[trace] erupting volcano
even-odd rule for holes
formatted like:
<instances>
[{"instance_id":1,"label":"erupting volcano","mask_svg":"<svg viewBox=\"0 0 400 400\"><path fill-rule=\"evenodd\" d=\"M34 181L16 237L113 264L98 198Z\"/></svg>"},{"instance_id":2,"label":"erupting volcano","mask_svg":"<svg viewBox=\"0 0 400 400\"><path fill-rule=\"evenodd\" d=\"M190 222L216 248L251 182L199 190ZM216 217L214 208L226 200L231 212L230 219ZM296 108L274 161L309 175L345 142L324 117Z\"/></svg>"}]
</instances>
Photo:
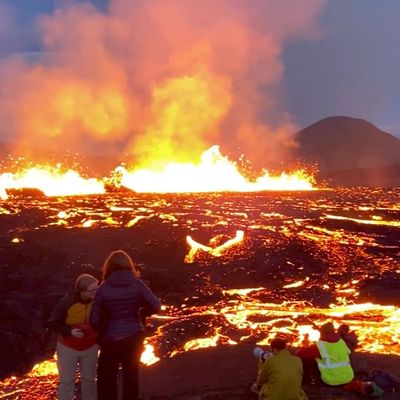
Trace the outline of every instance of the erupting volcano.
<instances>
[{"instance_id":1,"label":"erupting volcano","mask_svg":"<svg viewBox=\"0 0 400 400\"><path fill-rule=\"evenodd\" d=\"M274 18L284 12L284 7L275 2L254 1L251 9L240 0L206 1L202 2L177 0L141 2L112 0L106 12L99 10L88 2L67 5L39 19L38 24L42 40L43 56L32 63L16 58L0 59L0 75L1 95L0 120L5 122L6 136L12 138L14 158L24 157L32 164L30 168L14 170L12 165L2 165L0 180L0 195L5 199L7 189L36 188L48 196L60 195L97 194L104 192L104 167L99 163L89 174L56 165L64 164L63 151L90 157L113 155L115 162L111 179L118 175L123 186L137 192L199 192L281 190L307 190L312 188L312 179L289 165L289 154L297 147L293 135L297 128L282 105L280 89L283 76L282 47L294 37L314 38L319 36L319 29L314 20L323 6L323 0L312 0L307 9L295 3L296 19L276 24ZM250 172L251 179L230 160L240 158L251 162L259 173ZM56 164L49 163L50 154L58 154ZM79 165L84 161L77 155L75 161ZM118 167L117 159L124 162L124 167Z\"/></svg>"},{"instance_id":2,"label":"erupting volcano","mask_svg":"<svg viewBox=\"0 0 400 400\"><path fill-rule=\"evenodd\" d=\"M63 1L36 21L40 52L34 56L0 57L0 135L10 146L9 158L4 157L0 169L0 276L0 339L3 353L0 358L0 399L49 399L55 397L54 335L45 328L48 317L56 302L80 273L90 273L100 278L101 263L110 251L123 248L138 264L142 278L162 301L162 312L149 318L142 360L147 372L204 351L266 345L279 332L294 348L318 339L318 327L329 320L336 325L345 323L358 332L361 352L392 356L400 354L399 267L400 241L400 189L358 187L333 189L316 178L315 158L305 159L298 150L301 146L314 156L316 132L321 125L330 132L322 153L335 176L334 166L352 157L339 158L341 148L328 122L311 127L296 138L297 122L289 112L285 88L285 49L297 41L315 41L325 35L319 16L327 3L323 0L292 1L289 13L286 1L264 0L110 0L97 7L90 1ZM396 138L386 138L384 153L396 162ZM359 160L380 161L372 146ZM355 125L338 117L329 122L340 128ZM0 28L9 9L0 4ZM154 382L149 393L160 395Z\"/></svg>"}]
</instances>

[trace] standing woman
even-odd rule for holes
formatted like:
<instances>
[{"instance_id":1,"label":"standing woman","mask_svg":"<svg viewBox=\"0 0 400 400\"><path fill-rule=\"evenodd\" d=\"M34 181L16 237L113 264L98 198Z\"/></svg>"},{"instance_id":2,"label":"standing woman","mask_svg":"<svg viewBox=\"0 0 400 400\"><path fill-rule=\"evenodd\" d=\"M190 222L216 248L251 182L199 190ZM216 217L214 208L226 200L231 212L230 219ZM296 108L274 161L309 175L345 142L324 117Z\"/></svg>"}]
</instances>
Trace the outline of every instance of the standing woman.
<instances>
[{"instance_id":1,"label":"standing woman","mask_svg":"<svg viewBox=\"0 0 400 400\"><path fill-rule=\"evenodd\" d=\"M96 368L99 348L96 342L96 333L89 323L89 318L94 298L98 284L98 280L90 274L82 274L76 279L73 290L66 294L57 304L48 322L51 329L58 333L57 350L57 365L59 374L58 395L58 400L72 400L74 395L76 370L78 363L80 369L82 400L97 400L97 395L96 384L95 380L96 376Z\"/></svg>"},{"instance_id":2,"label":"standing woman","mask_svg":"<svg viewBox=\"0 0 400 400\"><path fill-rule=\"evenodd\" d=\"M123 378L123 400L134 400L138 399L139 386L138 381L138 369L144 341L144 327L141 321L143 316L158 313L161 307L160 301L142 281L138 279L138 270L129 255L120 249L111 253L106 259L103 269L103 281L96 294L90 318L91 325L99 332L100 353L97 374L98 400L117 400L117 373L120 364L122 366Z\"/></svg>"}]
</instances>

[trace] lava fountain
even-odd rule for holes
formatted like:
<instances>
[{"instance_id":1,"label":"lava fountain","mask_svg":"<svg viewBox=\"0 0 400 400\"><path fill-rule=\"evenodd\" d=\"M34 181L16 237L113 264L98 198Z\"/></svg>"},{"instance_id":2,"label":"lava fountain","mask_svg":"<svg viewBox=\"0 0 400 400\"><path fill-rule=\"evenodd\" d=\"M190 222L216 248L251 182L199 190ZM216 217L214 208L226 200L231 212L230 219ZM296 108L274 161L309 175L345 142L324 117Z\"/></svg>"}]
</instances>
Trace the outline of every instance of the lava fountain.
<instances>
[{"instance_id":1,"label":"lava fountain","mask_svg":"<svg viewBox=\"0 0 400 400\"><path fill-rule=\"evenodd\" d=\"M37 189L45 195L54 197L79 195L100 194L105 193L107 183L108 189L117 188L122 186L135 192L148 193L188 193L211 192L250 192L270 190L277 191L315 190L313 177L302 170L272 176L266 171L256 179L251 181L242 174L234 163L220 153L218 146L214 146L203 153L200 164L188 163L167 163L161 171L145 169L128 170L123 167L117 167L110 178L84 178L76 171L69 169L65 171L60 167L37 166L14 172L5 172L0 175L0 197L4 199L8 197L7 192L20 189Z\"/></svg>"}]
</instances>

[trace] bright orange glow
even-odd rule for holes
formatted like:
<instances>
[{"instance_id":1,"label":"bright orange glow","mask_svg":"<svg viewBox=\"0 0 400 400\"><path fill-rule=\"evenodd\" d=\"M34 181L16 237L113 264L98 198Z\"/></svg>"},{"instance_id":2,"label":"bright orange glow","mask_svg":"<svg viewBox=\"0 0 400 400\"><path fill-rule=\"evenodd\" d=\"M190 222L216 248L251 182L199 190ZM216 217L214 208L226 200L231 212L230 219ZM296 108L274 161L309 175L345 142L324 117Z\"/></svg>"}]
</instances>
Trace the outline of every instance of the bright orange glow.
<instances>
[{"instance_id":1,"label":"bright orange glow","mask_svg":"<svg viewBox=\"0 0 400 400\"><path fill-rule=\"evenodd\" d=\"M221 336L217 331L215 335L215 336L211 337L194 339L189 341L185 343L184 348L185 352L186 351L196 350L201 348L216 347L221 340L222 339L226 339L226 337ZM235 341L229 340L228 339L227 343L232 345L237 344Z\"/></svg>"},{"instance_id":2,"label":"bright orange glow","mask_svg":"<svg viewBox=\"0 0 400 400\"><path fill-rule=\"evenodd\" d=\"M268 172L258 178L254 181L250 181L239 172L236 165L226 157L221 154L218 146L213 146L202 154L200 164L186 163L167 163L161 171L144 169L129 171L119 166L117 170L121 175L121 182L123 186L138 192L174 193L207 192L222 192L226 191L239 192L248 192L268 190L313 190L313 179L301 171L288 174L283 173L279 176L270 176Z\"/></svg>"},{"instance_id":3,"label":"bright orange glow","mask_svg":"<svg viewBox=\"0 0 400 400\"><path fill-rule=\"evenodd\" d=\"M396 220L383 220L382 217L378 216L372 216L372 219L366 220L368 219L364 219L352 218L343 216L333 215L326 215L326 218L330 219L341 220L346 220L353 221L360 224L375 225L392 226L396 227L400 227L400 221Z\"/></svg>"},{"instance_id":4,"label":"bright orange glow","mask_svg":"<svg viewBox=\"0 0 400 400\"><path fill-rule=\"evenodd\" d=\"M58 168L37 166L15 173L4 173L0 175L0 197L4 199L8 198L7 193L7 189L12 189L33 188L38 189L43 192L46 196L58 196L79 195L98 194L105 193L104 183L93 178L87 179L81 177L79 173L73 170L62 171Z\"/></svg>"},{"instance_id":5,"label":"bright orange glow","mask_svg":"<svg viewBox=\"0 0 400 400\"><path fill-rule=\"evenodd\" d=\"M215 336L210 338L201 338L192 340L185 343L184 348L185 351L193 350L202 348L215 347L216 347L219 339L218 335Z\"/></svg>"},{"instance_id":6,"label":"bright orange glow","mask_svg":"<svg viewBox=\"0 0 400 400\"><path fill-rule=\"evenodd\" d=\"M185 263L192 263L196 254L199 250L206 252L216 257L222 256L223 252L227 249L239 243L243 240L244 236L244 231L238 230L235 237L216 247L212 247L201 244L192 239L191 236L187 236L186 240L190 246L190 250L188 254L185 258ZM213 243L213 240L209 241Z\"/></svg>"},{"instance_id":7,"label":"bright orange glow","mask_svg":"<svg viewBox=\"0 0 400 400\"><path fill-rule=\"evenodd\" d=\"M307 338L310 342L314 342L318 340L320 336L320 332L310 325L301 325L297 327L297 329L299 334L300 342L301 340L304 344L308 344L306 342Z\"/></svg>"},{"instance_id":8,"label":"bright orange glow","mask_svg":"<svg viewBox=\"0 0 400 400\"><path fill-rule=\"evenodd\" d=\"M68 128L78 123L82 129L91 132L94 136L106 138L126 128L124 125L127 119L127 101L119 88L110 88L110 84L97 87L89 81L79 81L65 77L68 82L58 81L59 76L42 76L42 80L46 82L47 96L35 111L31 108L24 108L24 125L29 127L33 133L41 133L46 136L55 137L61 136ZM30 79L39 79L39 73L36 71L31 74Z\"/></svg>"},{"instance_id":9,"label":"bright orange glow","mask_svg":"<svg viewBox=\"0 0 400 400\"><path fill-rule=\"evenodd\" d=\"M154 350L154 346L149 344L150 343L145 343L145 348L141 356L141 357L140 361L144 364L148 366L152 365L156 363L161 359L155 355Z\"/></svg>"},{"instance_id":10,"label":"bright orange glow","mask_svg":"<svg viewBox=\"0 0 400 400\"><path fill-rule=\"evenodd\" d=\"M347 323L353 329L357 330L361 350L369 352L387 354L397 354L400 350L399 344L400 340L400 309L394 306L386 306L370 303L342 305L333 305L329 308L311 308L300 302L276 304L268 303L262 303L254 299L246 299L241 291L235 292L242 297L240 301L225 305L219 312L223 314L229 323L244 330L256 331L264 333L264 339L257 343L267 345L276 334L287 334L294 337L292 345L299 346L304 342L307 333L309 340L317 340L320 334L312 327L296 320L302 321L302 316L308 316L319 326L327 320L334 320L336 326L342 323ZM254 322L254 317L257 317L257 322ZM264 315L265 321L260 320ZM247 335L240 340L247 339Z\"/></svg>"},{"instance_id":11,"label":"bright orange glow","mask_svg":"<svg viewBox=\"0 0 400 400\"><path fill-rule=\"evenodd\" d=\"M336 328L344 322L357 332L361 351L384 354L398 354L400 338L400 309L394 306L386 306L370 303L342 305L333 305L329 308L314 308L302 302L282 302L282 304L267 303L250 297L258 292L264 288L250 288L248 289L231 289L223 292L227 295L238 295L239 299L225 301L206 308L192 307L190 311L191 316L207 315L211 317L222 316L225 320L224 324L227 328L224 335L222 326L216 327L210 325L208 334L189 340L170 353L168 357L172 357L182 352L223 345L235 345L241 342L246 342L251 338L256 338L259 345L268 346L272 338L279 334L287 335L291 345L297 347L317 341L320 335L317 327L328 321L333 321ZM229 326L242 333L231 338L228 334ZM180 318L179 312L175 309L170 319L164 318L172 322ZM185 308L184 314L186 318L189 314L189 309Z\"/></svg>"},{"instance_id":12,"label":"bright orange glow","mask_svg":"<svg viewBox=\"0 0 400 400\"><path fill-rule=\"evenodd\" d=\"M288 285L283 286L283 288L295 288L303 286L305 283L305 282L309 280L308 276L305 281L298 281L291 284L286 284Z\"/></svg>"},{"instance_id":13,"label":"bright orange glow","mask_svg":"<svg viewBox=\"0 0 400 400\"><path fill-rule=\"evenodd\" d=\"M31 376L41 376L58 375L58 371L55 359L51 359L51 360L44 361L40 363L35 365L32 369L30 373Z\"/></svg>"},{"instance_id":14,"label":"bright orange glow","mask_svg":"<svg viewBox=\"0 0 400 400\"><path fill-rule=\"evenodd\" d=\"M94 220L90 220L91 219L87 220L84 220L82 223L82 227L85 228L89 228L93 226L94 224L95 226L96 221Z\"/></svg>"},{"instance_id":15,"label":"bright orange glow","mask_svg":"<svg viewBox=\"0 0 400 400\"><path fill-rule=\"evenodd\" d=\"M152 169L162 167L173 160L178 163L191 161L196 154L201 154L206 145L205 137L213 139L219 122L229 109L231 102L228 80L205 71L196 75L173 78L161 83L152 90L151 119L142 136L135 139L133 152L140 161L140 168L144 167Z\"/></svg>"},{"instance_id":16,"label":"bright orange glow","mask_svg":"<svg viewBox=\"0 0 400 400\"><path fill-rule=\"evenodd\" d=\"M110 186L122 186L137 192L152 193L166 193L233 192L247 192L273 190L285 191L290 190L314 190L314 179L301 170L289 174L283 173L278 176L272 176L267 172L252 182L240 173L234 163L220 153L218 146L214 146L203 153L200 164L170 162L165 164L162 170L138 169L131 172L120 166L116 168L112 177L100 179L90 178L83 178L78 172L71 169L63 170L59 167L36 166L12 173L7 172L0 175L0 198L8 199L7 190L12 189L37 189L47 196L60 196L104 194L106 180ZM134 225L138 220L129 222L128 226ZM154 162L161 161L155 158Z\"/></svg>"}]
</instances>

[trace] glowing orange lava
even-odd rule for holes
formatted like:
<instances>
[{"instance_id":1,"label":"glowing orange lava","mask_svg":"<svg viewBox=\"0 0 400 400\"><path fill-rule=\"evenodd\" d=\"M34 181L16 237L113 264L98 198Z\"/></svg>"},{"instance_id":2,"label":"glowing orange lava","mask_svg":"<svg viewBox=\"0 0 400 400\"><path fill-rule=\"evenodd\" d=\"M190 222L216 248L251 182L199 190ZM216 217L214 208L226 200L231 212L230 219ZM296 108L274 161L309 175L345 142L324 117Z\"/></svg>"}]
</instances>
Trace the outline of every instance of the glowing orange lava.
<instances>
[{"instance_id":1,"label":"glowing orange lava","mask_svg":"<svg viewBox=\"0 0 400 400\"><path fill-rule=\"evenodd\" d=\"M38 189L43 192L45 196L62 196L79 195L100 194L105 193L104 184L100 181L94 178L86 179L82 177L79 173L73 170L68 170L64 172L58 168L39 166L23 170L17 173L4 173L0 175L0 197L7 200L7 189L14 189L33 188Z\"/></svg>"},{"instance_id":2,"label":"glowing orange lava","mask_svg":"<svg viewBox=\"0 0 400 400\"><path fill-rule=\"evenodd\" d=\"M349 217L334 215L326 215L326 218L336 220L346 220L355 222L360 224L373 225L380 225L387 226L400 227L400 221L396 220L383 220L382 217L378 216L374 216L370 219L351 218Z\"/></svg>"},{"instance_id":3,"label":"glowing orange lava","mask_svg":"<svg viewBox=\"0 0 400 400\"><path fill-rule=\"evenodd\" d=\"M216 257L222 256L223 252L227 249L243 241L244 236L244 232L242 230L238 230L235 237L218 246L212 247L205 245L199 243L193 240L191 236L187 236L187 242L190 246L190 250L185 259L185 263L193 263L195 256L198 251L202 251L210 254ZM213 240L209 241L213 243Z\"/></svg>"},{"instance_id":4,"label":"glowing orange lava","mask_svg":"<svg viewBox=\"0 0 400 400\"><path fill-rule=\"evenodd\" d=\"M267 171L255 180L251 181L240 173L234 163L220 153L218 146L214 146L203 153L200 164L168 162L161 170L140 169L129 171L122 167L117 167L114 172L115 177L100 180L93 178L83 178L78 172L71 169L63 171L58 167L37 166L25 169L16 173L7 172L0 175L0 198L8 199L7 190L12 189L37 189L47 196L62 196L100 194L105 193L105 184L106 180L110 185L122 186L137 192L152 193L189 193L212 192L248 192L272 190L280 191L293 190L314 190L314 179L301 170L289 174L283 173L278 176L271 176Z\"/></svg>"},{"instance_id":5,"label":"glowing orange lava","mask_svg":"<svg viewBox=\"0 0 400 400\"><path fill-rule=\"evenodd\" d=\"M267 171L254 181L250 181L239 172L236 165L226 157L221 154L218 146L214 146L203 153L199 164L187 163L170 163L166 165L159 171L144 169L129 171L119 166L117 171L121 176L121 184L126 187L138 192L169 193L227 192L248 192L268 190L313 190L313 179L302 171L298 171L291 174L282 173L278 176L271 176Z\"/></svg>"}]
</instances>

